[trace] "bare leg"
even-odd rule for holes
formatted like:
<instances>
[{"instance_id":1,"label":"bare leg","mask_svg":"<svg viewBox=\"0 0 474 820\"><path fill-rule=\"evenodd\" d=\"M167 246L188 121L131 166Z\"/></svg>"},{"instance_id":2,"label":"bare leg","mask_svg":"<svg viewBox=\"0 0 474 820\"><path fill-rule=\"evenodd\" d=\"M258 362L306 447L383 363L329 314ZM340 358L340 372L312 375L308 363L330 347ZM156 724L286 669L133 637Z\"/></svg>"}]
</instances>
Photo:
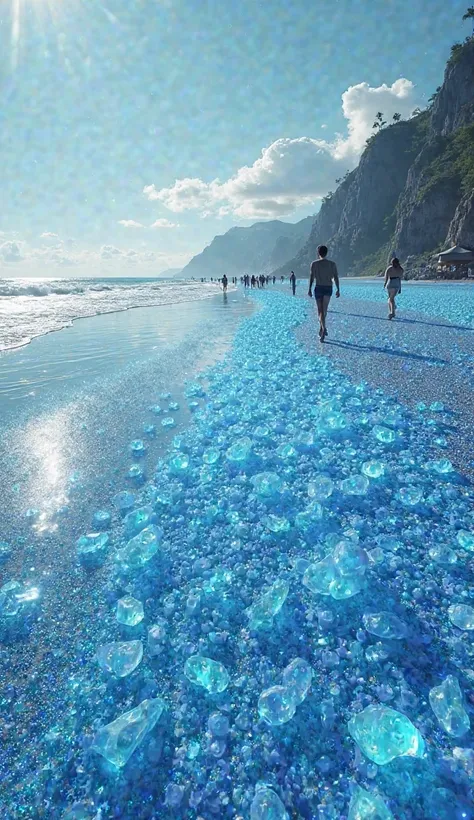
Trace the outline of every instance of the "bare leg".
<instances>
[{"instance_id":1,"label":"bare leg","mask_svg":"<svg viewBox=\"0 0 474 820\"><path fill-rule=\"evenodd\" d=\"M389 318L395 318L395 311L396 307L395 302L395 297L397 293L397 289L390 288L388 291Z\"/></svg>"},{"instance_id":2,"label":"bare leg","mask_svg":"<svg viewBox=\"0 0 474 820\"><path fill-rule=\"evenodd\" d=\"M324 334L326 337L327 333L326 324L326 319L328 308L330 302L331 296L324 296L323 298L323 302L324 324Z\"/></svg>"},{"instance_id":3,"label":"bare leg","mask_svg":"<svg viewBox=\"0 0 474 820\"><path fill-rule=\"evenodd\" d=\"M325 333L325 325L324 302L324 297L316 299L317 308L318 312L319 324L320 322L319 335L320 341L323 341Z\"/></svg>"}]
</instances>

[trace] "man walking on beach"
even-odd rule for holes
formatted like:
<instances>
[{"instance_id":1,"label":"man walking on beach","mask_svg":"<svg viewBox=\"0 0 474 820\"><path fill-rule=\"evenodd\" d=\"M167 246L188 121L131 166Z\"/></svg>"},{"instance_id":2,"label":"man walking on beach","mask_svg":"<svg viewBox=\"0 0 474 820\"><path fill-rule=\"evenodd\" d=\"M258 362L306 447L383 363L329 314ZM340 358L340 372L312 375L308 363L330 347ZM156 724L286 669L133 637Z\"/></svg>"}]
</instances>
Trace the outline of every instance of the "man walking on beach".
<instances>
[{"instance_id":1,"label":"man walking on beach","mask_svg":"<svg viewBox=\"0 0 474 820\"><path fill-rule=\"evenodd\" d=\"M222 279L223 291L225 292L227 291L228 283L228 279L225 273Z\"/></svg>"},{"instance_id":2,"label":"man walking on beach","mask_svg":"<svg viewBox=\"0 0 474 820\"><path fill-rule=\"evenodd\" d=\"M318 259L312 262L311 269L308 295L312 298L312 287L314 281L314 294L317 306L320 325L319 334L320 342L324 342L325 337L328 335L326 327L326 318L328 307L333 291L332 285L333 279L336 286L336 297L339 298L340 294L339 278L337 268L335 263L327 258L328 250L326 246L322 245L318 247Z\"/></svg>"},{"instance_id":3,"label":"man walking on beach","mask_svg":"<svg viewBox=\"0 0 474 820\"><path fill-rule=\"evenodd\" d=\"M296 277L294 271L291 271L290 277L290 281L292 289L293 294L295 297L296 287Z\"/></svg>"}]
</instances>

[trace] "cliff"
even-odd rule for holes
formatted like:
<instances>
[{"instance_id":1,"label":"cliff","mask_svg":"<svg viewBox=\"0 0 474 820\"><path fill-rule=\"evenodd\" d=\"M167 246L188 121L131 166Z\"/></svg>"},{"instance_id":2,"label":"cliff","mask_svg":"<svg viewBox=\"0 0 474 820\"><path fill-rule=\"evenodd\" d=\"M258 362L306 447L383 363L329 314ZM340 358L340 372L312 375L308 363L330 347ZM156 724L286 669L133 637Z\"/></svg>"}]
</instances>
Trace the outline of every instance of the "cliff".
<instances>
[{"instance_id":1,"label":"cliff","mask_svg":"<svg viewBox=\"0 0 474 820\"><path fill-rule=\"evenodd\" d=\"M396 252L403 260L410 256L434 253L443 248L456 244L474 248L474 38L469 38L464 44L455 46L446 68L444 81L430 108L406 122L400 122L383 129L369 140L358 166L323 205L315 220L307 243L287 264L278 268L276 273L286 272L291 268L300 275L307 275L309 266L319 244L327 244L342 274L372 273L384 267L390 254Z\"/></svg>"},{"instance_id":2,"label":"cliff","mask_svg":"<svg viewBox=\"0 0 474 820\"><path fill-rule=\"evenodd\" d=\"M280 261L291 258L305 242L309 234L314 217L310 216L296 223L286 223L278 220L256 223L248 227L234 227L222 235L216 236L203 252L193 257L181 272L180 277L206 277L219 278L225 273L229 276L240 276L246 273L253 274L270 273Z\"/></svg>"}]
</instances>

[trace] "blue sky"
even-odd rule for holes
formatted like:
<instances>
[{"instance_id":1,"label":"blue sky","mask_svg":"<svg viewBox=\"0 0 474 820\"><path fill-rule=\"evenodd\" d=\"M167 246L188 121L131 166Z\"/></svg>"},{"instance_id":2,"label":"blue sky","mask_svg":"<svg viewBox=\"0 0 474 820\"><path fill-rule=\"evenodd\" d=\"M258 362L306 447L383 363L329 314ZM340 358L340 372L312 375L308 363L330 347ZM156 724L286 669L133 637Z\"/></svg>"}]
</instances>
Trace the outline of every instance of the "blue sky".
<instances>
[{"instance_id":1,"label":"blue sky","mask_svg":"<svg viewBox=\"0 0 474 820\"><path fill-rule=\"evenodd\" d=\"M469 26L461 21L467 0L318 0L217 2L213 0L112 0L103 5L97 0L3 0L0 13L0 158L2 198L0 213L0 275L67 275L124 270L139 275L182 264L212 239L232 226L275 217L293 221L317 210L321 196L334 186L334 179L356 163L376 109L407 116L439 86L451 44L469 34Z\"/></svg>"}]
</instances>

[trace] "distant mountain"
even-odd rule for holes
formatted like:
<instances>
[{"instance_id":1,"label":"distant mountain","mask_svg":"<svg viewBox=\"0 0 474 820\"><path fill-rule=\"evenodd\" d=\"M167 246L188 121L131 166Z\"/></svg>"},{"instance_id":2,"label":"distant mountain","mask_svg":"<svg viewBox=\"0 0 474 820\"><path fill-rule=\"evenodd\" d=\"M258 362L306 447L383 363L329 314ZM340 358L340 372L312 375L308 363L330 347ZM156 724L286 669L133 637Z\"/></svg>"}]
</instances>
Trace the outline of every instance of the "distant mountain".
<instances>
[{"instance_id":1,"label":"distant mountain","mask_svg":"<svg viewBox=\"0 0 474 820\"><path fill-rule=\"evenodd\" d=\"M216 236L203 252L192 258L182 271L182 276L187 278L194 277L220 278L225 272L229 276L240 276L245 273L252 274L269 273L278 265L292 258L308 239L314 217L310 216L296 223L286 223L278 220L256 223L248 227L234 227L222 235Z\"/></svg>"},{"instance_id":2,"label":"distant mountain","mask_svg":"<svg viewBox=\"0 0 474 820\"><path fill-rule=\"evenodd\" d=\"M342 275L374 273L384 269L390 255L396 254L405 265L408 258L407 274L415 275L417 264L430 259L443 249L457 244L474 250L474 35L463 43L455 45L447 65L444 80L427 109L407 121L394 123L370 138L357 168L350 173L333 194L326 197L314 221L308 241L290 261L282 260L275 269L274 274L286 273L289 266L299 275L308 276L310 263L315 258L318 244L328 244L330 257L335 260Z\"/></svg>"}]
</instances>

